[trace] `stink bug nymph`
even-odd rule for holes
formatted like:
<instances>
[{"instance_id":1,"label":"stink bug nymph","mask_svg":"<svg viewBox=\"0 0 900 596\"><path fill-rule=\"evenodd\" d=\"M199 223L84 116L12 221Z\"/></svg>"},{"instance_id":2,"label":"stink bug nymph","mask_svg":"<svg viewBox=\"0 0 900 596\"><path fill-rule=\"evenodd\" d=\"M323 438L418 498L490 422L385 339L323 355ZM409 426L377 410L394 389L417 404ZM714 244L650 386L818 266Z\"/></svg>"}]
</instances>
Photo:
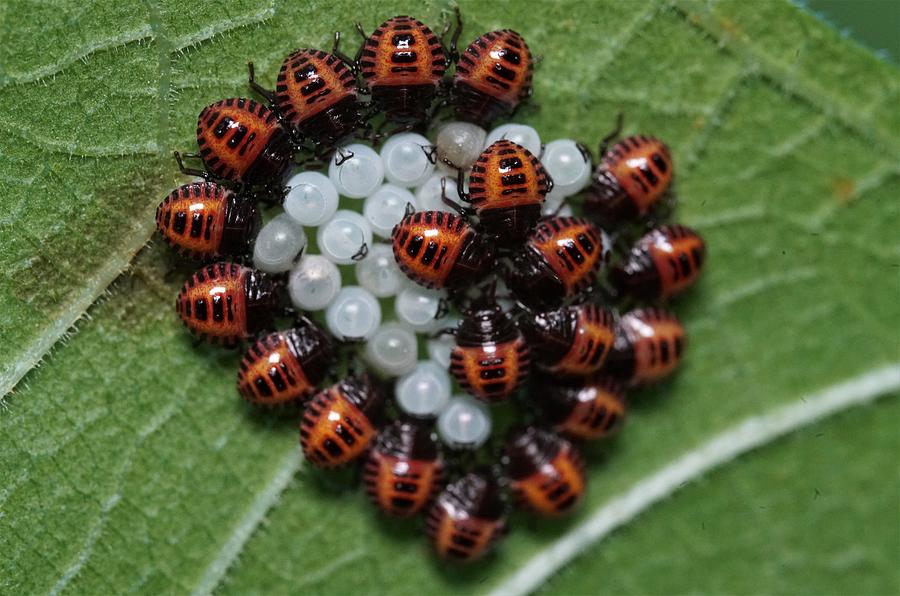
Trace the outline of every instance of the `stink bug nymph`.
<instances>
[{"instance_id":1,"label":"stink bug nymph","mask_svg":"<svg viewBox=\"0 0 900 596\"><path fill-rule=\"evenodd\" d=\"M472 561L483 557L507 531L505 509L497 482L490 474L468 473L447 486L438 497L427 518L427 530L436 551L440 557L463 561Z\"/></svg>"},{"instance_id":2,"label":"stink bug nymph","mask_svg":"<svg viewBox=\"0 0 900 596\"><path fill-rule=\"evenodd\" d=\"M518 325L525 335L535 361L542 369L559 376L587 376L598 371L603 364L615 340L615 321L611 312L594 303L585 303L543 312L531 313L526 312L519 320Z\"/></svg>"},{"instance_id":3,"label":"stink bug nymph","mask_svg":"<svg viewBox=\"0 0 900 596\"><path fill-rule=\"evenodd\" d=\"M300 402L310 397L324 379L332 362L333 351L330 340L316 324L303 317L292 329L274 332L261 338L250 346L241 361L237 384L239 393L249 402L262 405L280 405Z\"/></svg>"},{"instance_id":4,"label":"stink bug nymph","mask_svg":"<svg viewBox=\"0 0 900 596\"><path fill-rule=\"evenodd\" d=\"M675 315L666 310L658 308L640 308L628 312L621 316L617 324L616 339L604 370L630 386L652 384L672 374L680 363L686 341L684 328Z\"/></svg>"},{"instance_id":5,"label":"stink bug nymph","mask_svg":"<svg viewBox=\"0 0 900 596\"><path fill-rule=\"evenodd\" d=\"M359 24L356 28L365 39L357 58L365 89L371 94L372 102L379 110L384 112L388 120L411 127L423 124L428 120L429 111L449 63L448 56L438 37L423 22L408 16L396 16L382 23L370 36L366 36Z\"/></svg>"},{"instance_id":6,"label":"stink bug nymph","mask_svg":"<svg viewBox=\"0 0 900 596\"><path fill-rule=\"evenodd\" d=\"M648 215L659 203L669 190L674 175L672 158L668 147L659 139L643 135L637 135L624 138L606 150L607 142L618 135L621 124L620 117L617 129L603 140L600 150L600 162L595 171L584 204L585 213L602 224L609 224L634 221Z\"/></svg>"},{"instance_id":7,"label":"stink bug nymph","mask_svg":"<svg viewBox=\"0 0 900 596\"><path fill-rule=\"evenodd\" d=\"M266 98L299 139L309 141L327 150L339 144L353 135L363 126L362 106L358 100L354 70L356 64L346 62L337 49L340 36L336 33L333 53L312 49L299 49L290 54L284 61L279 72L274 93L261 87L255 82L253 64L249 63L250 85L255 91Z\"/></svg>"},{"instance_id":8,"label":"stink bug nymph","mask_svg":"<svg viewBox=\"0 0 900 596\"><path fill-rule=\"evenodd\" d=\"M507 440L504 450L504 460L510 479L511 490L518 505L525 509L547 516L557 516L570 512L579 503L586 489L584 463L581 455L570 442L551 432L533 426L515 433Z\"/></svg>"},{"instance_id":9,"label":"stink bug nymph","mask_svg":"<svg viewBox=\"0 0 900 596\"><path fill-rule=\"evenodd\" d=\"M205 181L182 185L171 192L158 206L156 214L157 228L166 242L184 256L199 260L207 260L226 255L241 255L249 252L251 243L259 228L260 219L256 207L252 201L240 197L216 182Z\"/></svg>"},{"instance_id":10,"label":"stink bug nymph","mask_svg":"<svg viewBox=\"0 0 900 596\"><path fill-rule=\"evenodd\" d=\"M666 300L679 294L694 284L701 274L705 258L705 246L702 237L695 231L685 226L677 225L663 225L652 230L637 241L623 262L614 267L611 272L611 281L616 288L626 294L641 300L653 301Z\"/></svg>"},{"instance_id":11,"label":"stink bug nymph","mask_svg":"<svg viewBox=\"0 0 900 596\"><path fill-rule=\"evenodd\" d=\"M200 155L209 173L184 167L177 152L176 158L183 173L189 175L214 177L252 186L276 186L291 163L293 149L289 135L279 122L275 113L262 104L250 99L230 98L212 104L201 110L196 131Z\"/></svg>"},{"instance_id":12,"label":"stink bug nymph","mask_svg":"<svg viewBox=\"0 0 900 596\"><path fill-rule=\"evenodd\" d=\"M402 271L415 282L429 288L456 288L479 281L492 269L494 261L494 246L486 237L478 232L460 216L441 211L414 212L409 207L405 216L394 228L391 235L394 258Z\"/></svg>"},{"instance_id":13,"label":"stink bug nymph","mask_svg":"<svg viewBox=\"0 0 900 596\"><path fill-rule=\"evenodd\" d=\"M465 189L465 174L461 168L458 172L457 194L462 201L471 205L471 211L478 216L480 228L502 246L514 246L522 242L531 232L539 219L545 198L553 186L552 180L538 159L527 149L511 141L501 139L488 146L479 156L472 167L468 180L468 193ZM461 212L469 211L445 197L443 201Z\"/></svg>"},{"instance_id":14,"label":"stink bug nymph","mask_svg":"<svg viewBox=\"0 0 900 596\"><path fill-rule=\"evenodd\" d=\"M577 439L592 441L611 437L619 431L625 418L627 406L624 390L619 383L610 377L596 375L580 381L561 383L555 380L546 379L535 388L534 397L541 404L543 412L555 431Z\"/></svg>"},{"instance_id":15,"label":"stink bug nymph","mask_svg":"<svg viewBox=\"0 0 900 596\"><path fill-rule=\"evenodd\" d=\"M532 95L533 60L530 50L521 35L509 29L485 33L473 41L459 57L453 81L452 100L454 104L457 119L474 123L487 129L495 119L511 115L523 101Z\"/></svg>"},{"instance_id":16,"label":"stink bug nymph","mask_svg":"<svg viewBox=\"0 0 900 596\"><path fill-rule=\"evenodd\" d=\"M366 450L376 435L376 425L380 417L383 406L383 398L375 388L367 374L349 376L315 395L306 407L300 426L300 441L306 459L318 467L329 468L341 466L359 458Z\"/></svg>"},{"instance_id":17,"label":"stink bug nymph","mask_svg":"<svg viewBox=\"0 0 900 596\"><path fill-rule=\"evenodd\" d=\"M608 240L600 230L586 219L574 217L553 217L541 220L523 247L513 254L511 267L506 273L506 283L520 301L532 308L544 308L558 306L561 302L582 292L591 286L608 253Z\"/></svg>"},{"instance_id":18,"label":"stink bug nymph","mask_svg":"<svg viewBox=\"0 0 900 596\"><path fill-rule=\"evenodd\" d=\"M274 283L259 271L230 262L219 262L201 268L186 281L176 299L176 311L187 328L202 340L228 345L234 345L272 326L277 302Z\"/></svg>"},{"instance_id":19,"label":"stink bug nymph","mask_svg":"<svg viewBox=\"0 0 900 596\"><path fill-rule=\"evenodd\" d=\"M399 517L411 516L420 511L434 496L442 485L443 461L431 430L421 425L404 421L396 421L378 434L367 457L364 469L364 482L371 501L384 512Z\"/></svg>"},{"instance_id":20,"label":"stink bug nymph","mask_svg":"<svg viewBox=\"0 0 900 596\"><path fill-rule=\"evenodd\" d=\"M480 400L490 403L505 400L516 390L527 376L530 369L530 352L524 338L509 315L505 313L490 295L486 300L479 300L465 312L456 334L456 344L450 354L450 371L463 389Z\"/></svg>"}]
</instances>

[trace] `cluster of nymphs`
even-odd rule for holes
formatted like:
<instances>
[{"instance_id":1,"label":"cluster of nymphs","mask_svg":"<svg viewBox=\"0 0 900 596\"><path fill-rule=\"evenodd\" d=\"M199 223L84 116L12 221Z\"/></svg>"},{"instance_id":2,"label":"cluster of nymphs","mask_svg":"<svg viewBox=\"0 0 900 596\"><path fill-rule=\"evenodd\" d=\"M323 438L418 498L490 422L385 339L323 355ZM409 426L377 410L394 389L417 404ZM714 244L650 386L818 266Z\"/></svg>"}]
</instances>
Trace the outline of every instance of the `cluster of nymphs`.
<instances>
[{"instance_id":1,"label":"cluster of nymphs","mask_svg":"<svg viewBox=\"0 0 900 596\"><path fill-rule=\"evenodd\" d=\"M531 94L533 59L524 39L511 29L481 34L460 54L455 50L461 27L458 12L439 37L414 17L393 17L366 36L355 58L340 54L337 34L331 52L301 48L285 58L272 92L249 80L261 100L228 98L201 110L196 134L204 169L189 169L176 153L182 171L203 178L175 189L158 208L157 223L162 237L186 258L204 262L179 292L175 309L197 339L245 349L237 380L238 393L255 406L296 405L305 460L322 469L360 462L370 499L387 515L406 516L426 512L428 532L439 555L467 561L484 555L505 531L512 502L539 515L557 516L572 510L586 491L586 476L577 444L612 437L625 417L625 389L655 383L673 372L682 358L686 334L676 317L661 306L696 281L704 261L704 242L694 230L661 222L671 213L673 162L665 143L642 134L616 140L619 130L604 138L596 161L584 146L566 138L543 144L534 128L514 123L491 128L496 119L510 117ZM419 334L429 358L420 361ZM259 228L264 205L268 222ZM313 240L304 229L317 228Z\"/></svg>"}]
</instances>

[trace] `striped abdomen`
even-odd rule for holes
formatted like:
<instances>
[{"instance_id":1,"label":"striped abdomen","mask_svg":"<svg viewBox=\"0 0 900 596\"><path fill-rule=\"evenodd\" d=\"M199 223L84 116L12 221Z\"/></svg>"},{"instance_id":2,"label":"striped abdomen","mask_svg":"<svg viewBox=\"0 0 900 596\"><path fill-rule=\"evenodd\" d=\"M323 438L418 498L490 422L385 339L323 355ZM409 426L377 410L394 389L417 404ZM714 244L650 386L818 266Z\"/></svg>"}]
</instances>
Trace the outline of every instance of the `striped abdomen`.
<instances>
[{"instance_id":1,"label":"striped abdomen","mask_svg":"<svg viewBox=\"0 0 900 596\"><path fill-rule=\"evenodd\" d=\"M476 560L486 554L491 548L506 532L506 524L503 505L500 499L498 486L495 480L473 473L469 473L450 484L438 497L426 520L427 532L439 556L462 561Z\"/></svg>"},{"instance_id":2,"label":"striped abdomen","mask_svg":"<svg viewBox=\"0 0 900 596\"><path fill-rule=\"evenodd\" d=\"M239 393L249 402L265 405L279 405L304 400L313 394L327 372L325 364L330 358L330 348L323 336L320 342L302 340L294 329L283 332L274 332L260 339L249 348L241 362L237 383Z\"/></svg>"},{"instance_id":3,"label":"striped abdomen","mask_svg":"<svg viewBox=\"0 0 900 596\"><path fill-rule=\"evenodd\" d=\"M619 430L624 420L627 406L623 389L617 382L608 377L587 379L582 385L576 387L551 385L542 389L546 394L547 408L552 419L554 430L582 440L595 440L612 436Z\"/></svg>"},{"instance_id":4,"label":"striped abdomen","mask_svg":"<svg viewBox=\"0 0 900 596\"><path fill-rule=\"evenodd\" d=\"M253 100L240 98L230 98L207 106L199 115L197 130L197 138L201 156L208 170L216 176L237 182L262 183L281 174L288 165L290 155L287 136L273 112L263 105Z\"/></svg>"},{"instance_id":5,"label":"striped abdomen","mask_svg":"<svg viewBox=\"0 0 900 596\"><path fill-rule=\"evenodd\" d=\"M702 237L690 228L679 225L665 225L654 229L638 240L626 260L615 268L612 273L612 280L617 287L636 298L648 300L666 300L682 292L694 284L701 274L705 258L705 245Z\"/></svg>"},{"instance_id":6,"label":"striped abdomen","mask_svg":"<svg viewBox=\"0 0 900 596\"><path fill-rule=\"evenodd\" d=\"M455 346L451 352L450 371L464 390L481 400L487 402L498 402L504 400L519 387L528 374L530 365L530 353L524 338L520 335L513 340L500 343L487 343L477 346Z\"/></svg>"},{"instance_id":7,"label":"striped abdomen","mask_svg":"<svg viewBox=\"0 0 900 596\"><path fill-rule=\"evenodd\" d=\"M655 205L669 187L673 176L673 165L668 147L658 139L642 135L638 135L624 138L613 146L602 159L601 167L610 173L624 193L630 198L636 208L639 216L647 214Z\"/></svg>"},{"instance_id":8,"label":"striped abdomen","mask_svg":"<svg viewBox=\"0 0 900 596\"><path fill-rule=\"evenodd\" d=\"M226 262L219 262L202 268L190 277L182 288L176 300L176 311L188 329L194 334L213 343L233 344L250 336L247 325L245 279L248 269L237 264Z\"/></svg>"},{"instance_id":9,"label":"striped abdomen","mask_svg":"<svg viewBox=\"0 0 900 596\"><path fill-rule=\"evenodd\" d=\"M528 241L529 247L538 252L549 267L563 284L566 296L571 296L582 291L591 285L604 260L604 251L603 240L598 229L586 219L574 217L552 217L539 222L535 231Z\"/></svg>"},{"instance_id":10,"label":"striped abdomen","mask_svg":"<svg viewBox=\"0 0 900 596\"><path fill-rule=\"evenodd\" d=\"M326 468L336 467L350 462L362 455L376 434L376 430L371 420L356 406L342 395L339 384L316 394L306 408L300 427L301 444L305 457L316 466Z\"/></svg>"},{"instance_id":11,"label":"striped abdomen","mask_svg":"<svg viewBox=\"0 0 900 596\"><path fill-rule=\"evenodd\" d=\"M573 342L568 352L557 363L546 368L553 373L565 375L587 376L597 371L603 364L615 340L615 323L611 313L595 304L588 303L578 306L578 313Z\"/></svg>"},{"instance_id":12,"label":"striped abdomen","mask_svg":"<svg viewBox=\"0 0 900 596\"><path fill-rule=\"evenodd\" d=\"M673 314L665 310L656 308L643 308L628 312L620 318L617 328L617 336L614 348L609 358L609 371L631 385L642 385L659 381L674 372L681 360L686 340L683 326Z\"/></svg>"},{"instance_id":13,"label":"striped abdomen","mask_svg":"<svg viewBox=\"0 0 900 596\"><path fill-rule=\"evenodd\" d=\"M504 452L510 479L510 487L516 501L521 507L548 516L560 515L572 510L584 494L586 486L583 458L570 442L551 432L534 427L528 427L508 439Z\"/></svg>"},{"instance_id":14,"label":"striped abdomen","mask_svg":"<svg viewBox=\"0 0 900 596\"><path fill-rule=\"evenodd\" d=\"M348 99L355 102L357 96L354 77L351 71L340 59L324 51L308 49L300 49L288 56L283 63L277 79L275 94L275 105L286 121L299 129L304 122L339 102Z\"/></svg>"},{"instance_id":15,"label":"striped abdomen","mask_svg":"<svg viewBox=\"0 0 900 596\"><path fill-rule=\"evenodd\" d=\"M413 515L418 512L427 504L441 487L442 467L439 460L423 461L381 453L374 449L366 462L364 470L364 481L370 500L383 511L391 515L403 517Z\"/></svg>"},{"instance_id":16,"label":"striped abdomen","mask_svg":"<svg viewBox=\"0 0 900 596\"><path fill-rule=\"evenodd\" d=\"M507 140L498 140L484 150L473 165L469 181L469 199L479 216L490 210L515 208L527 205L542 205L545 197L552 186L549 177L540 162L530 151L519 145Z\"/></svg>"},{"instance_id":17,"label":"striped abdomen","mask_svg":"<svg viewBox=\"0 0 900 596\"><path fill-rule=\"evenodd\" d=\"M409 85L413 86L424 85L437 87L447 68L446 58L439 40L435 34L419 20L406 16L398 16L387 20L378 27L364 43L360 60L361 74L365 85L370 89L381 86Z\"/></svg>"},{"instance_id":18,"label":"striped abdomen","mask_svg":"<svg viewBox=\"0 0 900 596\"><path fill-rule=\"evenodd\" d=\"M220 185L213 182L196 182L178 187L169 194L157 208L156 217L157 228L166 242L184 256L204 260L221 255L220 247L228 203L231 193Z\"/></svg>"},{"instance_id":19,"label":"striped abdomen","mask_svg":"<svg viewBox=\"0 0 900 596\"><path fill-rule=\"evenodd\" d=\"M431 288L444 288L447 284L447 280L460 254L472 240L475 234L474 229L462 219L453 214L440 211L426 211L409 214L392 230L392 247L395 259L401 270L410 278L422 285Z\"/></svg>"},{"instance_id":20,"label":"striped abdomen","mask_svg":"<svg viewBox=\"0 0 900 596\"><path fill-rule=\"evenodd\" d=\"M521 35L510 29L487 32L474 40L459 57L454 77L454 84L458 89L462 86L467 87L503 104L509 114L520 102L530 96L532 87L533 61L530 50ZM465 89L463 96L469 91Z\"/></svg>"},{"instance_id":21,"label":"striped abdomen","mask_svg":"<svg viewBox=\"0 0 900 596\"><path fill-rule=\"evenodd\" d=\"M555 516L564 514L572 510L582 498L586 487L583 461L580 455L568 442L553 458L532 475L520 480L512 480L511 485L513 496L519 506L546 516Z\"/></svg>"}]
</instances>

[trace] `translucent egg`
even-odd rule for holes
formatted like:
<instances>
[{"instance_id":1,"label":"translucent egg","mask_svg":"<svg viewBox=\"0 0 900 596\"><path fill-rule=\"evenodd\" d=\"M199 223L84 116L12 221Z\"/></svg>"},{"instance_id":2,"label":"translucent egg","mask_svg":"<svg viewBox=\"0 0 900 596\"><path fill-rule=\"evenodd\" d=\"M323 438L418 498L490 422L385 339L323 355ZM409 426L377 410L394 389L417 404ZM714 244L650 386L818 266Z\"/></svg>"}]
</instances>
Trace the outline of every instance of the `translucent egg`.
<instances>
[{"instance_id":1,"label":"translucent egg","mask_svg":"<svg viewBox=\"0 0 900 596\"><path fill-rule=\"evenodd\" d=\"M317 229L317 243L322 254L337 264L342 265L352 264L359 254L364 242L367 248L373 244L373 236L371 226L364 216L356 212L347 210L338 210L326 224Z\"/></svg>"},{"instance_id":2,"label":"translucent egg","mask_svg":"<svg viewBox=\"0 0 900 596\"><path fill-rule=\"evenodd\" d=\"M366 258L356 263L355 270L357 282L363 287L379 298L384 298L396 295L399 290L405 285L406 277L400 269L395 260L391 246L383 243L377 243L372 245Z\"/></svg>"},{"instance_id":3,"label":"translucent egg","mask_svg":"<svg viewBox=\"0 0 900 596\"><path fill-rule=\"evenodd\" d=\"M400 409L410 415L422 418L434 418L444 409L450 398L451 388L450 376L445 369L433 362L420 360L413 371L398 379L395 384L395 398Z\"/></svg>"},{"instance_id":4,"label":"translucent egg","mask_svg":"<svg viewBox=\"0 0 900 596\"><path fill-rule=\"evenodd\" d=\"M451 122L440 128L436 140L438 160L446 159L457 167L465 170L471 167L485 146L487 132L477 125L465 122Z\"/></svg>"},{"instance_id":5,"label":"translucent egg","mask_svg":"<svg viewBox=\"0 0 900 596\"><path fill-rule=\"evenodd\" d=\"M253 262L256 268L267 273L279 273L289 270L297 256L307 246L307 237L302 227L285 213L281 213L265 224L260 230L254 243Z\"/></svg>"},{"instance_id":6,"label":"translucent egg","mask_svg":"<svg viewBox=\"0 0 900 596\"><path fill-rule=\"evenodd\" d=\"M372 148L358 143L354 143L339 148L331 159L328 176L340 194L349 198L360 199L372 194L382 183L384 176L384 166L380 157Z\"/></svg>"},{"instance_id":7,"label":"translucent egg","mask_svg":"<svg viewBox=\"0 0 900 596\"><path fill-rule=\"evenodd\" d=\"M443 291L432 290L415 285L409 284L400 291L395 300L395 312L399 320L420 333L429 333L443 326L443 320L435 318L442 306L441 301L444 295Z\"/></svg>"},{"instance_id":8,"label":"translucent egg","mask_svg":"<svg viewBox=\"0 0 900 596\"><path fill-rule=\"evenodd\" d=\"M365 356L368 363L381 374L393 377L409 373L415 368L417 360L417 341L415 336L410 330L396 322L389 322L380 326L366 343L365 348Z\"/></svg>"},{"instance_id":9,"label":"translucent egg","mask_svg":"<svg viewBox=\"0 0 900 596\"><path fill-rule=\"evenodd\" d=\"M433 151L431 142L422 135L415 133L400 133L388 138L382 146L380 156L384 166L384 172L388 181L396 185L406 188L412 188L420 185L431 176L435 166L428 152Z\"/></svg>"},{"instance_id":10,"label":"translucent egg","mask_svg":"<svg viewBox=\"0 0 900 596\"><path fill-rule=\"evenodd\" d=\"M284 200L283 207L286 213L301 225L313 227L321 225L330 219L338 208L339 198L338 191L329 178L318 172L309 171L296 174L290 178L286 184L289 190Z\"/></svg>"},{"instance_id":11,"label":"translucent egg","mask_svg":"<svg viewBox=\"0 0 900 596\"><path fill-rule=\"evenodd\" d=\"M415 196L408 190L392 184L385 184L364 200L363 213L370 224L374 233L382 238L389 238L393 227L403 218L408 204L412 205L415 210L417 202Z\"/></svg>"},{"instance_id":12,"label":"translucent egg","mask_svg":"<svg viewBox=\"0 0 900 596\"><path fill-rule=\"evenodd\" d=\"M455 175L446 175L436 173L417 189L415 195L417 201L418 209L423 211L436 210L448 212L456 212L451 207L445 204L442 200L441 180L445 179L447 196L452 200L459 202Z\"/></svg>"},{"instance_id":13,"label":"translucent egg","mask_svg":"<svg viewBox=\"0 0 900 596\"><path fill-rule=\"evenodd\" d=\"M458 395L452 397L446 408L440 413L437 424L437 430L443 442L451 447L461 449L475 449L482 446L490 435L492 424L491 417L486 405L467 395Z\"/></svg>"},{"instance_id":14,"label":"translucent egg","mask_svg":"<svg viewBox=\"0 0 900 596\"><path fill-rule=\"evenodd\" d=\"M541 157L541 162L553 180L554 186L546 201L569 197L581 191L590 181L593 168L589 157L583 154L574 140L568 139L558 139L547 144Z\"/></svg>"},{"instance_id":15,"label":"translucent egg","mask_svg":"<svg viewBox=\"0 0 900 596\"><path fill-rule=\"evenodd\" d=\"M485 147L501 139L509 140L524 147L537 157L541 154L541 140L537 131L532 127L525 125L513 123L507 123L499 126L490 131L487 136L485 143Z\"/></svg>"},{"instance_id":16,"label":"translucent egg","mask_svg":"<svg viewBox=\"0 0 900 596\"><path fill-rule=\"evenodd\" d=\"M431 361L438 365L444 370L449 370L451 352L456 343L456 337L450 334L442 334L441 336L429 339L426 345L428 354ZM456 329L460 321L459 317L449 317L441 319L439 329Z\"/></svg>"},{"instance_id":17,"label":"translucent egg","mask_svg":"<svg viewBox=\"0 0 900 596\"><path fill-rule=\"evenodd\" d=\"M604 264L609 263L612 247L613 238L605 231L601 227L600 232L602 246L602 252L603 260Z\"/></svg>"},{"instance_id":18,"label":"translucent egg","mask_svg":"<svg viewBox=\"0 0 900 596\"><path fill-rule=\"evenodd\" d=\"M311 255L307 254L297 263L291 271L288 280L288 290L291 301L296 308L308 311L314 311L323 309L330 304L341 289L342 282L339 270L331 261L319 255Z\"/></svg>"},{"instance_id":19,"label":"translucent egg","mask_svg":"<svg viewBox=\"0 0 900 596\"><path fill-rule=\"evenodd\" d=\"M381 321L381 311L379 302L370 292L358 286L346 286L340 290L325 312L326 325L331 333L339 340L367 340L374 334Z\"/></svg>"}]
</instances>

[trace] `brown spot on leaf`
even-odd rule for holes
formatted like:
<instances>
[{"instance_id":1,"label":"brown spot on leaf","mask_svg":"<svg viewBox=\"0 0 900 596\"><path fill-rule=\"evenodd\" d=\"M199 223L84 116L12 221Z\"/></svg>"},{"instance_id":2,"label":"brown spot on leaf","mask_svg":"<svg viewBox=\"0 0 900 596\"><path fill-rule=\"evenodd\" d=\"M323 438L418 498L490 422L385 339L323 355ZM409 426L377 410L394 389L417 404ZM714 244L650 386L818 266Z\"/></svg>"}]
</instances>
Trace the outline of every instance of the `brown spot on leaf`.
<instances>
[{"instance_id":1,"label":"brown spot on leaf","mask_svg":"<svg viewBox=\"0 0 900 596\"><path fill-rule=\"evenodd\" d=\"M853 180L845 177L831 179L831 189L838 202L842 204L846 204L852 201L855 197L855 184Z\"/></svg>"}]
</instances>

